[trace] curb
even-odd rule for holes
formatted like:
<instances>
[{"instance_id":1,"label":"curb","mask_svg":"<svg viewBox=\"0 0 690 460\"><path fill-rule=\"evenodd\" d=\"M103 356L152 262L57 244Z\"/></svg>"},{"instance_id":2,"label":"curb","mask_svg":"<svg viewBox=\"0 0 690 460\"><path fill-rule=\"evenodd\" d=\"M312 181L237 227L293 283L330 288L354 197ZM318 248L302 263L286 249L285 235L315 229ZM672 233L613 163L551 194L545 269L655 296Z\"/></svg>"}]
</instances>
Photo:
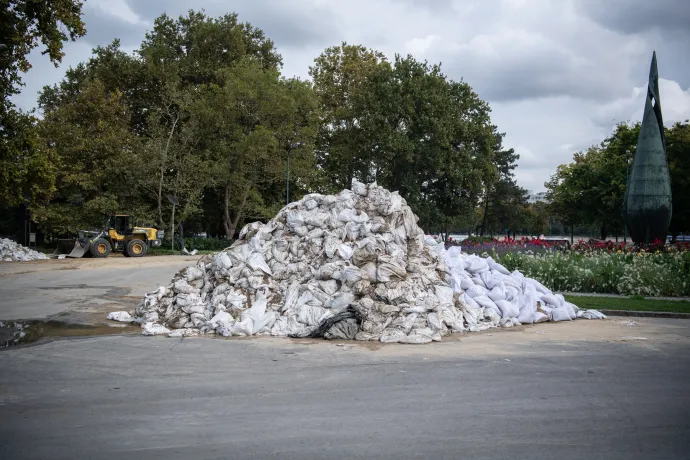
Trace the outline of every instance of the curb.
<instances>
[{"instance_id":1,"label":"curb","mask_svg":"<svg viewBox=\"0 0 690 460\"><path fill-rule=\"evenodd\" d=\"M690 319L690 313L659 312L641 311L615 310L598 310L605 315L610 316L637 317L665 318L680 319Z\"/></svg>"}]
</instances>

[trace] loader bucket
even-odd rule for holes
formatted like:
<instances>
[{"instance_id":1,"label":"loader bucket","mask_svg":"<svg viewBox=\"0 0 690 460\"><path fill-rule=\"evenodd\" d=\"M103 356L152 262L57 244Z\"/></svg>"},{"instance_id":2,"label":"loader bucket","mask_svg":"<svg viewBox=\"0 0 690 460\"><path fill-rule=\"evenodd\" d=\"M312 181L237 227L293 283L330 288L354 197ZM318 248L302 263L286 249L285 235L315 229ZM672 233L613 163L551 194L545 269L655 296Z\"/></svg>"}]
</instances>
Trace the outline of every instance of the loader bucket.
<instances>
[{"instance_id":1,"label":"loader bucket","mask_svg":"<svg viewBox=\"0 0 690 460\"><path fill-rule=\"evenodd\" d=\"M88 252L90 245L88 242L83 243L76 239L64 239L62 240L58 240L58 244L56 249L52 255L55 258L60 255L64 254L68 257L73 258L80 258L88 256Z\"/></svg>"}]
</instances>

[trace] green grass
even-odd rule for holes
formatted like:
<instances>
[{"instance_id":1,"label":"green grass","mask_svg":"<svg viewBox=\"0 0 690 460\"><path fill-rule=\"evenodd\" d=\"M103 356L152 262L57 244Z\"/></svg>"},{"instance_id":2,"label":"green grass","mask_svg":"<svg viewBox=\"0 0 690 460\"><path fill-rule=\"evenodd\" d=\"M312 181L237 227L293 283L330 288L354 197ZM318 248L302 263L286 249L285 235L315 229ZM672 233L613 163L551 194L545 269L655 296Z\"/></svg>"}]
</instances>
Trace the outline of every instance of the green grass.
<instances>
[{"instance_id":1,"label":"green grass","mask_svg":"<svg viewBox=\"0 0 690 460\"><path fill-rule=\"evenodd\" d=\"M649 298L645 299L638 296L628 297L610 297L588 296L565 296L567 301L573 303L579 307L585 309L612 310L647 311L660 312L686 313L690 313L690 301L658 300Z\"/></svg>"}]
</instances>

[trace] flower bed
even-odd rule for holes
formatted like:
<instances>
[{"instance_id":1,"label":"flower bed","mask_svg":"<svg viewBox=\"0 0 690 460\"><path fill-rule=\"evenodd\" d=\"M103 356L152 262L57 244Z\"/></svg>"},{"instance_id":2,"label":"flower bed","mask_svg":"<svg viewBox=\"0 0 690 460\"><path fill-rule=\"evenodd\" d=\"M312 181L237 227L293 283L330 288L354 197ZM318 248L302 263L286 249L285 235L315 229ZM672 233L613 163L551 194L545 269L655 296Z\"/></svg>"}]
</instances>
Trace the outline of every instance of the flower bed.
<instances>
[{"instance_id":1,"label":"flower bed","mask_svg":"<svg viewBox=\"0 0 690 460\"><path fill-rule=\"evenodd\" d=\"M661 296L690 296L690 242L668 244L658 241L644 247L636 247L630 244L607 241L581 241L568 248L560 242L525 238L517 240L507 239L483 239L476 238L460 243L464 252L486 256L490 256L510 270L519 270L526 276L536 279L554 291L603 293L656 297Z\"/></svg>"},{"instance_id":2,"label":"flower bed","mask_svg":"<svg viewBox=\"0 0 690 460\"><path fill-rule=\"evenodd\" d=\"M496 260L510 270L518 269L527 276L538 280L551 289L556 291L610 293L627 295L658 296L690 296L690 251L648 252L644 251L634 252L593 252L585 253L572 250L563 252L550 251L539 254L514 252L494 255Z\"/></svg>"}]
</instances>

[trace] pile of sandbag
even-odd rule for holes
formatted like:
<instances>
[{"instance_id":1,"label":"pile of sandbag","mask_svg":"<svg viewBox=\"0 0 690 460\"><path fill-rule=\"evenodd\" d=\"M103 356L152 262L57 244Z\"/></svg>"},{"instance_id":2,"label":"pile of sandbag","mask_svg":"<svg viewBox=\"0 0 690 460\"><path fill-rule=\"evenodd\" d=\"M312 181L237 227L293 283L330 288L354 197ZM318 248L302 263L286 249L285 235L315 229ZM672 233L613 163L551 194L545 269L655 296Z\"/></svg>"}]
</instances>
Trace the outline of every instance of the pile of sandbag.
<instances>
[{"instance_id":1,"label":"pile of sandbag","mask_svg":"<svg viewBox=\"0 0 690 460\"><path fill-rule=\"evenodd\" d=\"M454 292L462 296L462 301L471 308L466 309L465 318L470 330L474 331L495 326L509 327L522 324L530 324L548 321L569 321L577 318L594 319L602 319L606 316L595 310L581 310L575 305L566 301L561 294L555 294L536 280L526 277L516 270L512 273L489 257L487 258L462 253L459 246L448 248L443 255L450 269L450 277L449 282ZM474 325L469 311L476 312L491 312L492 321Z\"/></svg>"},{"instance_id":2,"label":"pile of sandbag","mask_svg":"<svg viewBox=\"0 0 690 460\"><path fill-rule=\"evenodd\" d=\"M0 239L0 260L7 262L18 261L22 261L43 260L48 258L45 254L32 250L11 240L2 238L4 239Z\"/></svg>"},{"instance_id":3,"label":"pile of sandbag","mask_svg":"<svg viewBox=\"0 0 690 460\"><path fill-rule=\"evenodd\" d=\"M376 340L383 342L426 343L453 332L482 330L491 327L518 324L523 300L536 308L530 322L543 319L537 313L553 318L542 292L529 297L531 283L522 278L520 283L494 282L496 277L505 275L506 269L492 266L483 258L485 266L459 253L445 251L443 246L424 234L417 224L417 218L400 195L373 184L366 185L353 180L352 189L333 196L311 194L287 206L266 224L252 223L242 229L239 239L227 250L204 257L196 264L178 272L170 284L146 295L133 314L147 335L187 336L208 333L237 336L263 335L336 339ZM519 308L510 310L504 302L514 302ZM502 288L504 296L497 295Z\"/></svg>"}]
</instances>

